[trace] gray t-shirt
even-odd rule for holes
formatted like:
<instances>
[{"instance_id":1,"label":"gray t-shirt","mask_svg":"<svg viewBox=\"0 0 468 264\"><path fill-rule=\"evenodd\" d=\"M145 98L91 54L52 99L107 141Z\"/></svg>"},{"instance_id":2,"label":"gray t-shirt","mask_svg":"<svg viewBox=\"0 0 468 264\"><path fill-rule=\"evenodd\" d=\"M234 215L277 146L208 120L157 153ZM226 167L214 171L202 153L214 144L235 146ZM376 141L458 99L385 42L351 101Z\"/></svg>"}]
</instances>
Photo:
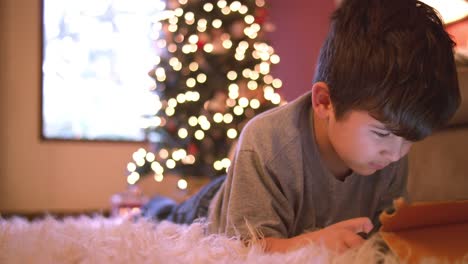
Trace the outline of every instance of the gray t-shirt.
<instances>
[{"instance_id":1,"label":"gray t-shirt","mask_svg":"<svg viewBox=\"0 0 468 264\"><path fill-rule=\"evenodd\" d=\"M407 164L406 157L369 176L363 176L353 173L343 181L336 179L322 162L315 140L313 125L313 111L311 107L311 96L309 92L290 103L259 115L248 123L241 134L234 159L229 169L227 178L219 191L210 204L209 217L209 232L225 234L229 236L239 235L244 239L249 239L252 234L249 230L249 226L266 237L293 237L308 231L324 227L343 220L364 216L371 218L375 223L380 212L392 204L393 199L400 196L406 196Z\"/></svg>"}]
</instances>

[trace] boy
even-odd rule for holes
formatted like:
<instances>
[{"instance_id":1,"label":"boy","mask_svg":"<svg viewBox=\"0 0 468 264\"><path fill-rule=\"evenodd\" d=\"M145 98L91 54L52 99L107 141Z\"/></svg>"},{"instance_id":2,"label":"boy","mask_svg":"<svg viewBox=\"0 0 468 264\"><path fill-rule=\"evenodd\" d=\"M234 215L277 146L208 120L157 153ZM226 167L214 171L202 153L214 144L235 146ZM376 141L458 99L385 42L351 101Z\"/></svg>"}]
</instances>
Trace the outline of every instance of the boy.
<instances>
[{"instance_id":1,"label":"boy","mask_svg":"<svg viewBox=\"0 0 468 264\"><path fill-rule=\"evenodd\" d=\"M413 141L421 140L446 124L461 102L452 49L454 44L443 28L442 23L432 8L416 0L345 0L332 17L330 31L320 52L312 90L291 103L262 114L251 120L242 131L234 158L226 178L220 178L203 189L197 196L178 206L173 204L156 210L160 219L167 219L180 223L189 223L196 218L208 214L209 232L238 235L245 240L260 240L265 243L265 251L287 251L313 241L322 242L329 248L341 251L361 244L363 240L357 233L368 233L378 221L379 212L392 205L393 199L406 195L407 155ZM205 212L210 202L209 212Z\"/></svg>"},{"instance_id":2,"label":"boy","mask_svg":"<svg viewBox=\"0 0 468 264\"><path fill-rule=\"evenodd\" d=\"M363 240L357 233L370 231L377 222L380 212L391 205L394 198L406 196L407 154L413 142L424 138L445 124L452 116L461 102L452 49L454 44L443 28L442 23L432 8L418 1L406 0L387 1L383 0L348 0L333 14L330 31L320 53L314 81L311 92L284 106L260 115L252 120L243 130L237 147L237 151L225 181L211 203L209 215L209 232L239 235L246 240L259 238L265 243L267 251L288 251L311 241L322 242L328 247L341 251L361 244Z\"/></svg>"}]
</instances>

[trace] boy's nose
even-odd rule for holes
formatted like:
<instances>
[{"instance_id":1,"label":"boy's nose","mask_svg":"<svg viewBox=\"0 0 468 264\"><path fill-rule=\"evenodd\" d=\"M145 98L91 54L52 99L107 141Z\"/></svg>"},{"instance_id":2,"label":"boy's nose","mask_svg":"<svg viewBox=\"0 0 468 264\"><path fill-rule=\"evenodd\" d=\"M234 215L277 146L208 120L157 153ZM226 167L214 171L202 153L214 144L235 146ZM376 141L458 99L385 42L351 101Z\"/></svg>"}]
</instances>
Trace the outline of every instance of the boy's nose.
<instances>
[{"instance_id":1,"label":"boy's nose","mask_svg":"<svg viewBox=\"0 0 468 264\"><path fill-rule=\"evenodd\" d=\"M400 142L389 145L387 149L382 152L383 156L391 162L396 162L408 152L411 146L411 143L407 141L403 140Z\"/></svg>"},{"instance_id":2,"label":"boy's nose","mask_svg":"<svg viewBox=\"0 0 468 264\"><path fill-rule=\"evenodd\" d=\"M386 157L390 162L394 162L398 161L401 157L401 151L399 149L395 149L395 148L388 151Z\"/></svg>"}]
</instances>

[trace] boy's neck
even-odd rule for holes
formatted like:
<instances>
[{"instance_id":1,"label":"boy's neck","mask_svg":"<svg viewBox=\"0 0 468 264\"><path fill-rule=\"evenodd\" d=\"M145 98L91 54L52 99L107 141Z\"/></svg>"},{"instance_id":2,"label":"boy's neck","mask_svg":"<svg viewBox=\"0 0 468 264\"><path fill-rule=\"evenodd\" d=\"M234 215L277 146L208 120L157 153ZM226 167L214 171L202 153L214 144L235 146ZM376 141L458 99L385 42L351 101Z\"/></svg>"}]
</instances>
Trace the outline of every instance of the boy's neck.
<instances>
[{"instance_id":1,"label":"boy's neck","mask_svg":"<svg viewBox=\"0 0 468 264\"><path fill-rule=\"evenodd\" d=\"M320 118L314 113L313 124L314 130L315 140L319 150L320 155L328 170L333 174L335 178L341 181L344 181L346 177L350 175L352 172L338 155L334 149L329 139L327 129L327 121Z\"/></svg>"}]
</instances>

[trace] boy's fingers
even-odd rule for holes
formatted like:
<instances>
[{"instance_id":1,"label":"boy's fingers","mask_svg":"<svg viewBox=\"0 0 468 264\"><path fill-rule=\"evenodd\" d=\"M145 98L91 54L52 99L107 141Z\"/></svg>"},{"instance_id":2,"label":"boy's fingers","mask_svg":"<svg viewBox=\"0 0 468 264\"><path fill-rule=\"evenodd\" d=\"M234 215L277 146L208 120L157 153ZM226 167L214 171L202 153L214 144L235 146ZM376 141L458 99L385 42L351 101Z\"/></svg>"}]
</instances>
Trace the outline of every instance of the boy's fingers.
<instances>
[{"instance_id":1,"label":"boy's fingers","mask_svg":"<svg viewBox=\"0 0 468 264\"><path fill-rule=\"evenodd\" d=\"M345 237L344 241L345 243L349 248L353 248L361 245L365 240L359 236L353 233L350 233L349 235Z\"/></svg>"},{"instance_id":2,"label":"boy's fingers","mask_svg":"<svg viewBox=\"0 0 468 264\"><path fill-rule=\"evenodd\" d=\"M343 221L336 224L337 225L341 227L349 230L355 233L363 232L367 233L371 231L373 227L373 225L370 219L366 217L358 217L360 218L355 218Z\"/></svg>"}]
</instances>

